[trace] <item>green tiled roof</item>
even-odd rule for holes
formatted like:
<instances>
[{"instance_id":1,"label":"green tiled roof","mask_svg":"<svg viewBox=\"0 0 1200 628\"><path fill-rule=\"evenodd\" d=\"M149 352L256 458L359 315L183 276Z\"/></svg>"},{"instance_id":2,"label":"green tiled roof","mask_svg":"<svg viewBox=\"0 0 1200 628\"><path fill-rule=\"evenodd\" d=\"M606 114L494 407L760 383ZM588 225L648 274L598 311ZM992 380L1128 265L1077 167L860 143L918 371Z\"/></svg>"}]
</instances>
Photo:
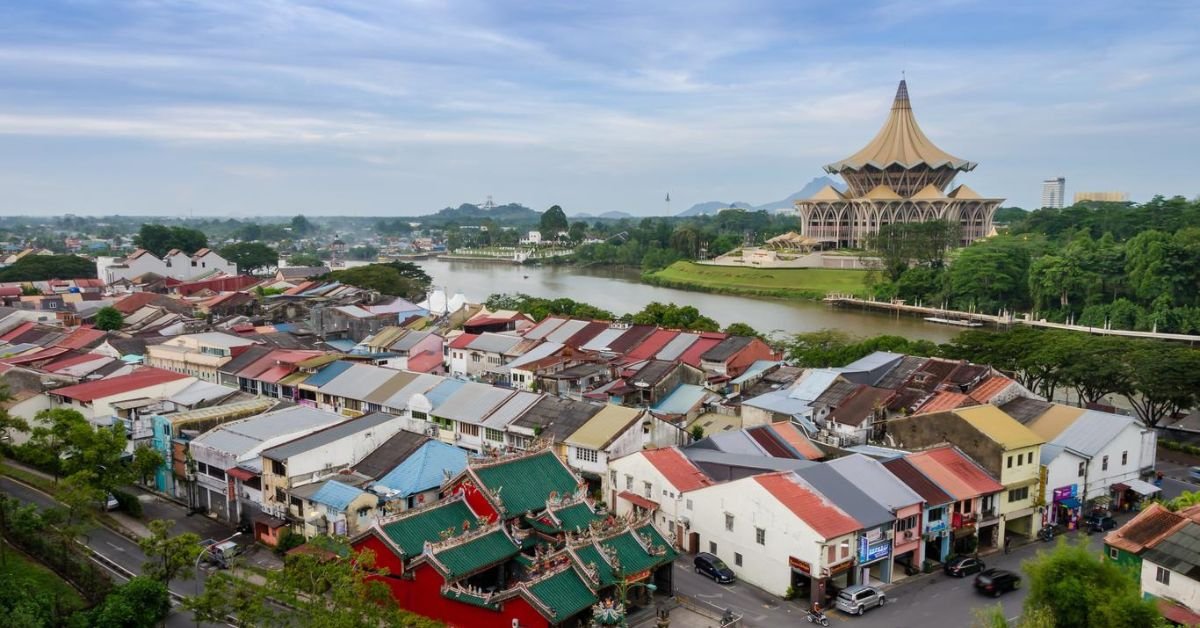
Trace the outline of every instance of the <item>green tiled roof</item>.
<instances>
[{"instance_id":1,"label":"green tiled roof","mask_svg":"<svg viewBox=\"0 0 1200 628\"><path fill-rule=\"evenodd\" d=\"M509 517L515 517L529 511L542 511L551 492L555 491L561 496L575 493L578 489L576 477L562 464L550 449L537 454L488 467L478 468L473 471L486 488L495 496L499 491L499 499Z\"/></svg>"},{"instance_id":2,"label":"green tiled roof","mask_svg":"<svg viewBox=\"0 0 1200 628\"><path fill-rule=\"evenodd\" d=\"M656 531L651 526L647 525L637 531L650 534L652 541L652 545L661 545L668 548L666 554L654 556L648 553L633 536L633 531L624 533L600 543L616 552L616 556L622 573L626 576L667 563L675 558L675 553Z\"/></svg>"},{"instance_id":3,"label":"green tiled roof","mask_svg":"<svg viewBox=\"0 0 1200 628\"><path fill-rule=\"evenodd\" d=\"M447 580L454 579L508 559L515 555L520 550L500 528L466 542L436 553L437 561L447 569Z\"/></svg>"},{"instance_id":4,"label":"green tiled roof","mask_svg":"<svg viewBox=\"0 0 1200 628\"><path fill-rule=\"evenodd\" d=\"M587 545L577 549L576 553L586 567L587 563L592 563L596 566L601 587L606 587L614 583L616 579L611 567L603 558L599 550L593 545Z\"/></svg>"},{"instance_id":5,"label":"green tiled roof","mask_svg":"<svg viewBox=\"0 0 1200 628\"><path fill-rule=\"evenodd\" d=\"M467 521L474 527L476 518L464 501L456 500L431 507L420 513L383 525L383 531L392 542L399 546L405 556L413 557L422 553L426 541L436 542L441 540L439 532L451 528L461 532L463 522Z\"/></svg>"},{"instance_id":6,"label":"green tiled roof","mask_svg":"<svg viewBox=\"0 0 1200 628\"><path fill-rule=\"evenodd\" d=\"M497 611L501 610L500 605L486 602L483 597L470 594L455 590L448 590L443 593L444 597L460 602L488 609Z\"/></svg>"},{"instance_id":7,"label":"green tiled roof","mask_svg":"<svg viewBox=\"0 0 1200 628\"><path fill-rule=\"evenodd\" d=\"M556 611L553 619L558 622L564 621L597 602L596 597L573 568L568 568L557 574L528 587L529 591L547 607Z\"/></svg>"},{"instance_id":8,"label":"green tiled roof","mask_svg":"<svg viewBox=\"0 0 1200 628\"><path fill-rule=\"evenodd\" d=\"M674 560L679 555L674 549L669 541L664 538L654 526L650 525L646 525L637 529L638 533L649 536L651 540L650 546L655 547L661 546L667 549L666 554L658 557L663 564Z\"/></svg>"},{"instance_id":9,"label":"green tiled roof","mask_svg":"<svg viewBox=\"0 0 1200 628\"><path fill-rule=\"evenodd\" d=\"M582 502L562 509L554 511L554 515L561 523L561 528L568 531L587 530L592 521L602 518L595 514L590 505L586 502Z\"/></svg>"}]
</instances>

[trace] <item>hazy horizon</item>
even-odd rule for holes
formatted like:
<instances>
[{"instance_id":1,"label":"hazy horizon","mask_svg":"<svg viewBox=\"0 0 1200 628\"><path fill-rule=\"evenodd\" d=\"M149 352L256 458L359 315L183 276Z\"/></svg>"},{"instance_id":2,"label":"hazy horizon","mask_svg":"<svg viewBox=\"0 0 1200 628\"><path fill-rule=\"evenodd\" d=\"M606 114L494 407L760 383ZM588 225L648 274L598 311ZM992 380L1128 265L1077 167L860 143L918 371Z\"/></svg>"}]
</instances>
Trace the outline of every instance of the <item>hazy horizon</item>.
<instances>
[{"instance_id":1,"label":"hazy horizon","mask_svg":"<svg viewBox=\"0 0 1200 628\"><path fill-rule=\"evenodd\" d=\"M380 4L348 0L317 4L284 0L96 5L53 1L15 2L0 8L5 38L0 46L0 167L0 215L250 216L414 216L469 202L519 203L540 211L556 203L570 214L621 211L640 216L674 214L707 200L763 204L788 196L869 141L884 120L902 72L906 74L916 116L935 144L980 166L957 179L985 196L1006 198L1006 206L1038 207L1043 178L1066 176L1068 202L1077 191L1121 190L1142 203L1155 194L1197 196L1191 171L1198 140L1200 5L1188 2L1120 3L929 1L915 5L886 0L847 5L776 2L696 2L664 8L620 1L601 6L482 2Z\"/></svg>"}]
</instances>

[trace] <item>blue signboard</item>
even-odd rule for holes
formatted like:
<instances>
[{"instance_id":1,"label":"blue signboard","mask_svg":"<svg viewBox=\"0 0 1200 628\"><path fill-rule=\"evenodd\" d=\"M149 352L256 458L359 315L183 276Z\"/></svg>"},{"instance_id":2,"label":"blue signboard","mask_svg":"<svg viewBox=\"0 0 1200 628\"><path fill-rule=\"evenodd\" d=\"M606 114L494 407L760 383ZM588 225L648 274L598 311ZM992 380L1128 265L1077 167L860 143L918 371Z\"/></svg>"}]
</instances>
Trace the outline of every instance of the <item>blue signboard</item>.
<instances>
[{"instance_id":1,"label":"blue signboard","mask_svg":"<svg viewBox=\"0 0 1200 628\"><path fill-rule=\"evenodd\" d=\"M859 563L863 563L870 562L889 555L891 550L891 542L887 540L879 541L873 544L869 543L865 536L860 538L859 557Z\"/></svg>"}]
</instances>

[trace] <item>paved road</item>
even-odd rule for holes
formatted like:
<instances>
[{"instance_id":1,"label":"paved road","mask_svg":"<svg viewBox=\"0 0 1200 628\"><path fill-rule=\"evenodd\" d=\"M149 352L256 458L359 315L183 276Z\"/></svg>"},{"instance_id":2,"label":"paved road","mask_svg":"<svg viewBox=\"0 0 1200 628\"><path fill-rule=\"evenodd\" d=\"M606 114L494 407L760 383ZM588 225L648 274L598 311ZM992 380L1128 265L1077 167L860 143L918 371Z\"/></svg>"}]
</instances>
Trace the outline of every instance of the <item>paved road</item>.
<instances>
[{"instance_id":1,"label":"paved road","mask_svg":"<svg viewBox=\"0 0 1200 628\"><path fill-rule=\"evenodd\" d=\"M1025 588L1004 595L998 600L978 595L973 588L973 578L952 578L938 573L904 580L886 590L887 605L857 617L830 612L831 625L873 628L928 628L932 626L970 626L976 610L1000 602L1008 619L1018 616L1027 593ZM759 628L804 625L804 609L798 604L785 601L743 583L725 586L695 573L686 556L675 564L676 592L743 614L746 626ZM996 554L984 558L988 566L1020 571L1020 561L1033 557L1037 551L1049 549L1051 545L1035 542L1014 549L1010 555ZM1089 543L1098 552L1103 550L1103 535L1097 534L1089 537ZM1120 518L1121 523L1128 519L1126 515ZM1071 533L1068 537L1073 539L1078 533Z\"/></svg>"},{"instance_id":2,"label":"paved road","mask_svg":"<svg viewBox=\"0 0 1200 628\"><path fill-rule=\"evenodd\" d=\"M92 551L134 573L140 573L146 558L144 554L136 543L102 526L97 526L87 530L81 539ZM24 502L34 504L41 508L55 507L57 504L50 496L5 477L0 477L0 491ZM166 625L175 627L196 626L190 614L176 607L168 618ZM193 580L172 582L171 590L176 593L188 596L193 594L197 583ZM110 571L118 582L125 579L121 574ZM201 586L207 574L201 569ZM217 626L212 624L200 624L204 626Z\"/></svg>"}]
</instances>

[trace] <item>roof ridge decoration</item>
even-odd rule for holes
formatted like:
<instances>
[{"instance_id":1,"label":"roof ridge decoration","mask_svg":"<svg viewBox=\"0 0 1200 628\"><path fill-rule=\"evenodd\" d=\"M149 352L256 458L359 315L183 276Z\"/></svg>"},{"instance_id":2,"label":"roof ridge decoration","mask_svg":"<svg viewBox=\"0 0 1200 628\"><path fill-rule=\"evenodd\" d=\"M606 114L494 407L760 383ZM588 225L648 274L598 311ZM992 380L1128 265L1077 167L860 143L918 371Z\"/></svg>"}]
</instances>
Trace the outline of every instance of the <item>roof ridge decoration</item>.
<instances>
[{"instance_id":1,"label":"roof ridge decoration","mask_svg":"<svg viewBox=\"0 0 1200 628\"><path fill-rule=\"evenodd\" d=\"M416 506L394 514L376 519L374 527L378 527L381 531L384 526L393 524L415 516L424 514L435 509L449 505L457 501L465 501L465 495L461 492L455 492L439 500L433 501ZM465 503L469 511L474 512L469 503Z\"/></svg>"},{"instance_id":2,"label":"roof ridge decoration","mask_svg":"<svg viewBox=\"0 0 1200 628\"><path fill-rule=\"evenodd\" d=\"M865 147L849 157L825 166L826 173L836 174L845 171L861 171L869 166L883 171L894 164L909 169L923 165L933 169L946 168L962 171L971 171L977 164L954 156L937 147L921 130L913 113L906 82L903 78L899 83L889 116L878 133Z\"/></svg>"}]
</instances>

